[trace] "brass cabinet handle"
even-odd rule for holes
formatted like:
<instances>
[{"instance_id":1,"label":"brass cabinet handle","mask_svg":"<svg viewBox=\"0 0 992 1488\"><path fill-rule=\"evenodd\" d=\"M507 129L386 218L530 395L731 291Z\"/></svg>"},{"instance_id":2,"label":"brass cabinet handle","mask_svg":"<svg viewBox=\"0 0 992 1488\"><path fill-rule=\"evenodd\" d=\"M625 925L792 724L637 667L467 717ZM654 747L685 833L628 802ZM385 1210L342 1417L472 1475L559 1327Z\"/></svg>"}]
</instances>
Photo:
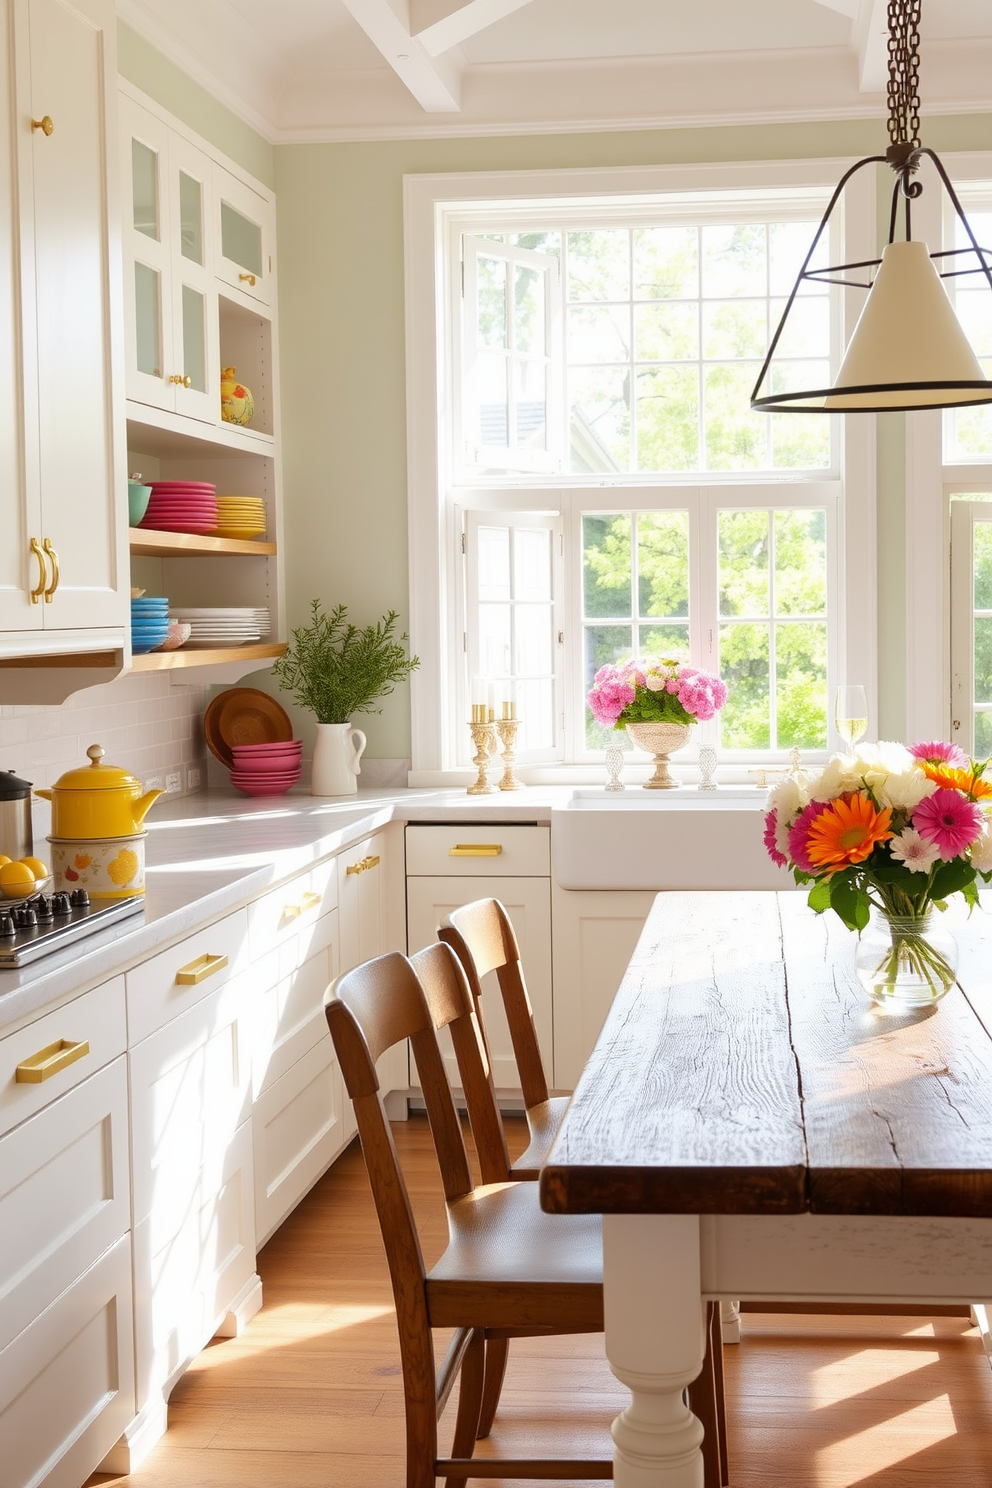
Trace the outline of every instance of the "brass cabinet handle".
<instances>
[{"instance_id":1,"label":"brass cabinet handle","mask_svg":"<svg viewBox=\"0 0 992 1488\"><path fill-rule=\"evenodd\" d=\"M256 275L253 273L239 273L239 280L246 282L253 288L256 284Z\"/></svg>"},{"instance_id":2,"label":"brass cabinet handle","mask_svg":"<svg viewBox=\"0 0 992 1488\"><path fill-rule=\"evenodd\" d=\"M58 1040L42 1049L17 1065L15 1069L15 1083L37 1084L47 1079L89 1054L90 1048L88 1041L76 1041Z\"/></svg>"},{"instance_id":3,"label":"brass cabinet handle","mask_svg":"<svg viewBox=\"0 0 992 1488\"><path fill-rule=\"evenodd\" d=\"M229 965L229 957L225 954L215 955L204 953L177 971L175 977L175 985L196 985L225 968Z\"/></svg>"},{"instance_id":4,"label":"brass cabinet handle","mask_svg":"<svg viewBox=\"0 0 992 1488\"><path fill-rule=\"evenodd\" d=\"M30 541L30 551L37 557L39 565L39 582L36 588L30 590L30 599L32 604L38 604L48 585L48 569L44 550L36 538L32 537Z\"/></svg>"},{"instance_id":5,"label":"brass cabinet handle","mask_svg":"<svg viewBox=\"0 0 992 1488\"><path fill-rule=\"evenodd\" d=\"M322 896L312 891L305 891L299 903L286 903L283 908L283 918L296 918L319 905L322 901Z\"/></svg>"},{"instance_id":6,"label":"brass cabinet handle","mask_svg":"<svg viewBox=\"0 0 992 1488\"><path fill-rule=\"evenodd\" d=\"M359 874L378 866L381 860L378 855L368 855L358 862L357 864L347 865L346 870L346 875Z\"/></svg>"},{"instance_id":7,"label":"brass cabinet handle","mask_svg":"<svg viewBox=\"0 0 992 1488\"><path fill-rule=\"evenodd\" d=\"M366 870L370 870L378 866L381 861L379 855L371 855L362 860L363 866Z\"/></svg>"},{"instance_id":8,"label":"brass cabinet handle","mask_svg":"<svg viewBox=\"0 0 992 1488\"><path fill-rule=\"evenodd\" d=\"M301 909L305 912L320 905L322 901L322 895L313 891L306 891L303 895Z\"/></svg>"},{"instance_id":9,"label":"brass cabinet handle","mask_svg":"<svg viewBox=\"0 0 992 1488\"><path fill-rule=\"evenodd\" d=\"M346 866L346 875L356 875L361 874L364 870L365 865L364 859L355 864L350 864Z\"/></svg>"},{"instance_id":10,"label":"brass cabinet handle","mask_svg":"<svg viewBox=\"0 0 992 1488\"><path fill-rule=\"evenodd\" d=\"M46 537L43 541L43 548L51 563L52 573L52 583L45 589L44 596L46 604L51 603L60 581L60 566L59 557L50 539Z\"/></svg>"},{"instance_id":11,"label":"brass cabinet handle","mask_svg":"<svg viewBox=\"0 0 992 1488\"><path fill-rule=\"evenodd\" d=\"M498 857L502 851L502 844L482 844L456 844L449 849L449 856L456 857Z\"/></svg>"},{"instance_id":12,"label":"brass cabinet handle","mask_svg":"<svg viewBox=\"0 0 992 1488\"><path fill-rule=\"evenodd\" d=\"M32 131L41 130L47 138L53 134L54 128L54 122L46 113L41 120L36 120L32 119L31 124Z\"/></svg>"}]
</instances>

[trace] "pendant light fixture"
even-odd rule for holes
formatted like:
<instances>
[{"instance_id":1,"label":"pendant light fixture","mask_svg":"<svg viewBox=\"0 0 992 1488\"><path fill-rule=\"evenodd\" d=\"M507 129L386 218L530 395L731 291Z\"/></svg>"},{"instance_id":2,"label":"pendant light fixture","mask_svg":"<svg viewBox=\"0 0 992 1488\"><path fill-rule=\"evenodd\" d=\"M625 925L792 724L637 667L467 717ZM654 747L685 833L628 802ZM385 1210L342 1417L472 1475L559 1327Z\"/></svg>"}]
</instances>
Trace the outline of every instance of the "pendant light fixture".
<instances>
[{"instance_id":1,"label":"pendant light fixture","mask_svg":"<svg viewBox=\"0 0 992 1488\"><path fill-rule=\"evenodd\" d=\"M868 412L949 407L992 402L992 381L987 379L959 323L942 280L979 274L992 294L992 251L980 247L940 159L919 141L919 26L922 0L888 0L888 126L890 143L885 153L860 160L839 180L789 297L750 398L753 410L781 412ZM800 391L776 391L764 384L799 289L806 280L870 290L833 387ZM885 162L895 173L887 244L880 259L817 269L808 267L847 182L862 168ZM922 194L922 182L913 179L924 156L933 163L971 246L930 254L926 244L912 238L911 203ZM904 235L895 240L901 215Z\"/></svg>"}]
</instances>

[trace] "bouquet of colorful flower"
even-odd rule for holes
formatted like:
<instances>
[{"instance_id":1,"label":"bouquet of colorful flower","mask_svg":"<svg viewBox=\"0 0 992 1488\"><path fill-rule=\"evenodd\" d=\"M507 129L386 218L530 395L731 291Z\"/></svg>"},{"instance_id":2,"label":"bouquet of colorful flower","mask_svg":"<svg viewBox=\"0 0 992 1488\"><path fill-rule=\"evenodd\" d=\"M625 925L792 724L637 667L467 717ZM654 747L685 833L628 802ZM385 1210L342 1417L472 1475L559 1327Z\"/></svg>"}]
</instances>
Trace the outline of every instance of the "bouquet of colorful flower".
<instances>
[{"instance_id":1,"label":"bouquet of colorful flower","mask_svg":"<svg viewBox=\"0 0 992 1488\"><path fill-rule=\"evenodd\" d=\"M728 689L720 678L704 673L675 659L649 656L630 660L619 665L606 664L597 671L587 701L596 720L603 725L621 730L629 723L654 723L661 722L690 725L698 720L709 720L725 704Z\"/></svg>"},{"instance_id":2,"label":"bouquet of colorful flower","mask_svg":"<svg viewBox=\"0 0 992 1488\"><path fill-rule=\"evenodd\" d=\"M808 903L818 914L832 908L846 925L860 933L868 923L872 905L895 927L887 960L876 972L893 980L908 955L921 975L947 986L954 976L921 936L931 906L943 910L949 896L960 892L971 906L977 902L976 878L992 879L992 783L983 778L990 761L972 762L957 745L927 741L907 748L899 743L862 744L852 753L834 755L818 778L788 777L770 792L763 836L768 853L777 865L790 869L798 884L812 883Z\"/></svg>"}]
</instances>

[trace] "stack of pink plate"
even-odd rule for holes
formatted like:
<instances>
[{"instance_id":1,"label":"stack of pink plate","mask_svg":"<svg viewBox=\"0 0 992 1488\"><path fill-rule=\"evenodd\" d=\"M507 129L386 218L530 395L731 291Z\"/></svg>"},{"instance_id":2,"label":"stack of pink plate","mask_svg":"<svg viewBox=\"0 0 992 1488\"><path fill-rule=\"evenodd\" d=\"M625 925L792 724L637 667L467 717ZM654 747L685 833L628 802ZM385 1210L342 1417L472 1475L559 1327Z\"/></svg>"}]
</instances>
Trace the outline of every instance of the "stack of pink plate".
<instances>
[{"instance_id":1,"label":"stack of pink plate","mask_svg":"<svg viewBox=\"0 0 992 1488\"><path fill-rule=\"evenodd\" d=\"M303 743L299 739L280 742L232 745L233 762L230 774L232 784L242 793L252 796L278 795L287 791L300 780Z\"/></svg>"},{"instance_id":2,"label":"stack of pink plate","mask_svg":"<svg viewBox=\"0 0 992 1488\"><path fill-rule=\"evenodd\" d=\"M152 481L148 510L139 525L143 528L206 535L213 533L217 527L218 511L214 483L183 481Z\"/></svg>"}]
</instances>

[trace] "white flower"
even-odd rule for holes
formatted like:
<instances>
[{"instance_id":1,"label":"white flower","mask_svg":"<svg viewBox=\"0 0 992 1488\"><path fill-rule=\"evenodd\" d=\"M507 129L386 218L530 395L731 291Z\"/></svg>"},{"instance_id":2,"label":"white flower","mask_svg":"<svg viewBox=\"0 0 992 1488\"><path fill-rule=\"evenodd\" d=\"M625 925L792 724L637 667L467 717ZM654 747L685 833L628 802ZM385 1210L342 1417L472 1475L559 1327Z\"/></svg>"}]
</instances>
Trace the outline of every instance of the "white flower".
<instances>
[{"instance_id":1,"label":"white flower","mask_svg":"<svg viewBox=\"0 0 992 1488\"><path fill-rule=\"evenodd\" d=\"M978 871L983 873L992 871L992 821L986 811L982 835L972 844L969 855L972 866Z\"/></svg>"},{"instance_id":2,"label":"white flower","mask_svg":"<svg viewBox=\"0 0 992 1488\"><path fill-rule=\"evenodd\" d=\"M778 814L778 820L791 822L792 818L807 804L808 796L797 778L791 775L787 775L769 791L766 810L775 809Z\"/></svg>"},{"instance_id":3,"label":"white flower","mask_svg":"<svg viewBox=\"0 0 992 1488\"><path fill-rule=\"evenodd\" d=\"M879 807L910 811L938 788L936 784L928 779L920 764L900 742L881 741L876 744L862 744L854 754L834 755L811 791L813 800L828 801L846 792L866 787L870 789Z\"/></svg>"},{"instance_id":4,"label":"white flower","mask_svg":"<svg viewBox=\"0 0 992 1488\"><path fill-rule=\"evenodd\" d=\"M891 839L889 845L893 857L899 861L911 872L928 873L934 862L940 860L940 853L936 846L926 842L914 828L906 828L901 834Z\"/></svg>"},{"instance_id":5,"label":"white flower","mask_svg":"<svg viewBox=\"0 0 992 1488\"><path fill-rule=\"evenodd\" d=\"M645 675L645 685L648 690L655 692L664 690L666 680L664 676L660 676L650 672Z\"/></svg>"}]
</instances>

